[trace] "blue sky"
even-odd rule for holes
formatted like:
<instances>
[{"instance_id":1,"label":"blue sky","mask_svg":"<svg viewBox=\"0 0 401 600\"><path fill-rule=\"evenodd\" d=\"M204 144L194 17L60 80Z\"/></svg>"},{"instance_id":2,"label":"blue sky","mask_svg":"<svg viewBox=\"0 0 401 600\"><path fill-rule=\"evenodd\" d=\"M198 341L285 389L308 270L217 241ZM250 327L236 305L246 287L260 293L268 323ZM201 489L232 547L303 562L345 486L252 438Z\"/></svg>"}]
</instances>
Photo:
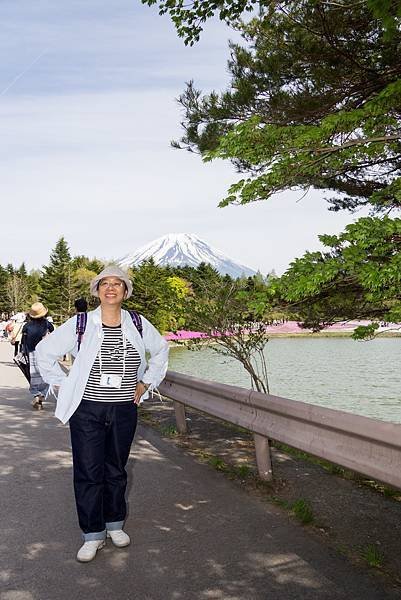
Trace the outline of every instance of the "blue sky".
<instances>
[{"instance_id":1,"label":"blue sky","mask_svg":"<svg viewBox=\"0 0 401 600\"><path fill-rule=\"evenodd\" d=\"M105 258L117 258L164 234L178 232L194 233L232 258L264 272L274 269L281 274L293 258L318 247L317 234L339 232L352 217L344 213L329 213L320 193L314 191L301 200L302 194L283 194L268 201L247 206L219 209L217 205L230 183L238 177L231 165L222 161L205 164L195 155L171 149L169 141L180 136L180 108L175 100L191 78L201 90L222 89L229 83L226 65L228 54L227 40L234 35L220 22L210 22L196 47L188 48L178 38L168 16L160 17L156 8L143 7L139 0L70 0L67 4L50 0L3 0L0 5L1 32L0 37L0 120L1 124L0 173L2 226L0 248L0 263L18 265L24 260L29 268L39 268L48 261L49 254L61 234L67 239L72 253Z\"/></svg>"}]
</instances>

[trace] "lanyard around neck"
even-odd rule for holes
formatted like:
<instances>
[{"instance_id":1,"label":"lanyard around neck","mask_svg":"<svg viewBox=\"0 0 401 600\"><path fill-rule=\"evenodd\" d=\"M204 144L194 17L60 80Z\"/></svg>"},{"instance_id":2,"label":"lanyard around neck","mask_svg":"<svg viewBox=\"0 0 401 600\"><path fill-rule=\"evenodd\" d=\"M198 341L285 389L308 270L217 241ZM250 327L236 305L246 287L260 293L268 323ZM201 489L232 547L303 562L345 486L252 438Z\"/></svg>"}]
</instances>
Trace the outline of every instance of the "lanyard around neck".
<instances>
[{"instance_id":1,"label":"lanyard around neck","mask_svg":"<svg viewBox=\"0 0 401 600\"><path fill-rule=\"evenodd\" d=\"M123 344L123 369L122 378L124 378L125 374L126 361L127 347L127 340L126 336L124 332L122 332ZM102 358L102 346L101 344L98 354L99 361L100 377L102 376L102 367L103 363Z\"/></svg>"}]
</instances>

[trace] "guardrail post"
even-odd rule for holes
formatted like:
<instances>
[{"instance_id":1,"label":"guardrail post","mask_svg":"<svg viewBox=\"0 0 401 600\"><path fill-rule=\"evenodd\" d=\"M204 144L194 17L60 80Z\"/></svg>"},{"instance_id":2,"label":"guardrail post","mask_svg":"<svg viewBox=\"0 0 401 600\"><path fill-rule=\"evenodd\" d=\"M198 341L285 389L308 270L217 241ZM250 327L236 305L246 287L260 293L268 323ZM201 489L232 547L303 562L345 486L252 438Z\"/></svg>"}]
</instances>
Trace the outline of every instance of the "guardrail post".
<instances>
[{"instance_id":1,"label":"guardrail post","mask_svg":"<svg viewBox=\"0 0 401 600\"><path fill-rule=\"evenodd\" d=\"M187 424L186 419L185 406L177 401L173 400L173 404L177 426L177 429L180 434L184 434L187 433Z\"/></svg>"},{"instance_id":2,"label":"guardrail post","mask_svg":"<svg viewBox=\"0 0 401 600\"><path fill-rule=\"evenodd\" d=\"M259 475L262 480L267 481L271 481L273 478L273 471L272 466L270 446L269 439L261 435L254 433L254 438L256 457L256 461Z\"/></svg>"}]
</instances>

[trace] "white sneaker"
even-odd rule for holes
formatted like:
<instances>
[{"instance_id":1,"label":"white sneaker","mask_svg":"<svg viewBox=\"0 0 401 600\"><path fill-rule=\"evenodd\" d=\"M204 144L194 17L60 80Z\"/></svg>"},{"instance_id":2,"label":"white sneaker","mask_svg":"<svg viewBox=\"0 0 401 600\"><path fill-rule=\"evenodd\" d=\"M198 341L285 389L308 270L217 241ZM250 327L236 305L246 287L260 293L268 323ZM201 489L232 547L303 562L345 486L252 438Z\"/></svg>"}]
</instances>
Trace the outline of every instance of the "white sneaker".
<instances>
[{"instance_id":1,"label":"white sneaker","mask_svg":"<svg viewBox=\"0 0 401 600\"><path fill-rule=\"evenodd\" d=\"M111 538L112 541L114 545L121 548L121 547L125 547L129 545L130 543L130 537L124 531L120 529L121 530L115 530L107 531L107 537Z\"/></svg>"},{"instance_id":2,"label":"white sneaker","mask_svg":"<svg viewBox=\"0 0 401 600\"><path fill-rule=\"evenodd\" d=\"M105 540L92 540L90 541L86 541L79 550L77 554L77 560L80 562L88 562L92 561L95 557L98 550L99 550L105 546Z\"/></svg>"}]
</instances>

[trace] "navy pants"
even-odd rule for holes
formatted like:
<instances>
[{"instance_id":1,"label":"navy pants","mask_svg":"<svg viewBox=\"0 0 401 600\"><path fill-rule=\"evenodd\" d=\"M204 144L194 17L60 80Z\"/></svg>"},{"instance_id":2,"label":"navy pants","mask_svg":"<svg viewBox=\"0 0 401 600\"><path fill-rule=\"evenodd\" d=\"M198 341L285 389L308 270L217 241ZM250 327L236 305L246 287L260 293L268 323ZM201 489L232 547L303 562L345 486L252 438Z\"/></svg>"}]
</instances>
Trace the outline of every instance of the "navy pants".
<instances>
[{"instance_id":1,"label":"navy pants","mask_svg":"<svg viewBox=\"0 0 401 600\"><path fill-rule=\"evenodd\" d=\"M137 405L133 402L112 403L91 401L82 401L78 408L69 421L70 427L73 458L74 489L79 522L85 541L105 539L107 530L121 529L126 516L126 507L125 494L127 482L127 474L125 468L134 436L137 422Z\"/></svg>"}]
</instances>

